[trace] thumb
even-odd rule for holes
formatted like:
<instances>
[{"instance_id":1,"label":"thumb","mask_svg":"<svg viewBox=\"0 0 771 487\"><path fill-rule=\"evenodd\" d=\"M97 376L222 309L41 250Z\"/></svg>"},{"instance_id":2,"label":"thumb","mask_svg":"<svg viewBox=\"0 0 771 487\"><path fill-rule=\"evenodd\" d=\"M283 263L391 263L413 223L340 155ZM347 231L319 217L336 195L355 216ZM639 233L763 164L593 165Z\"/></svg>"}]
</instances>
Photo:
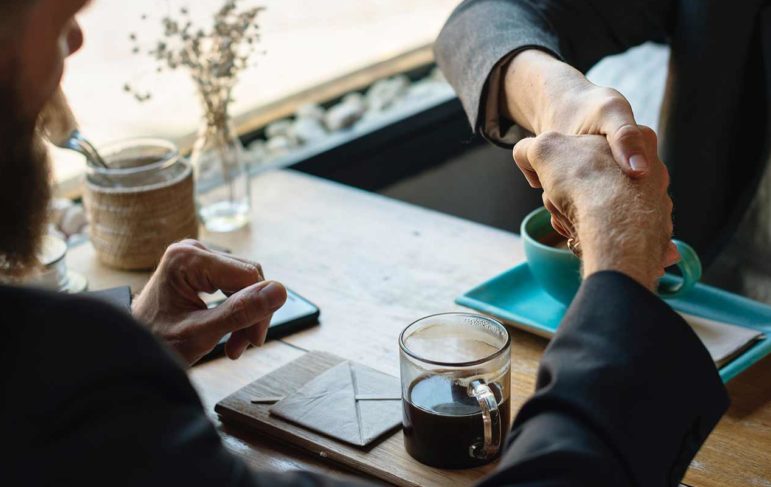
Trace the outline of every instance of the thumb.
<instances>
[{"instance_id":1,"label":"thumb","mask_svg":"<svg viewBox=\"0 0 771 487\"><path fill-rule=\"evenodd\" d=\"M221 336L231 332L245 328L263 321L268 318L277 310L282 307L287 298L287 292L283 285L274 281L264 281L245 288L231 296L219 306L208 311L209 317L205 321L207 327L218 332Z\"/></svg>"},{"instance_id":2,"label":"thumb","mask_svg":"<svg viewBox=\"0 0 771 487\"><path fill-rule=\"evenodd\" d=\"M513 148L513 158L516 164L523 174L532 188L541 188L541 183L537 173L534 168L529 158L529 150L535 138L529 137L520 140Z\"/></svg>"},{"instance_id":3,"label":"thumb","mask_svg":"<svg viewBox=\"0 0 771 487\"><path fill-rule=\"evenodd\" d=\"M625 99L621 98L617 102L612 104L604 118L604 122L600 132L606 135L608 142L615 160L624 173L631 177L644 176L651 166L646 154L645 138L642 131L636 122L630 105Z\"/></svg>"}]
</instances>

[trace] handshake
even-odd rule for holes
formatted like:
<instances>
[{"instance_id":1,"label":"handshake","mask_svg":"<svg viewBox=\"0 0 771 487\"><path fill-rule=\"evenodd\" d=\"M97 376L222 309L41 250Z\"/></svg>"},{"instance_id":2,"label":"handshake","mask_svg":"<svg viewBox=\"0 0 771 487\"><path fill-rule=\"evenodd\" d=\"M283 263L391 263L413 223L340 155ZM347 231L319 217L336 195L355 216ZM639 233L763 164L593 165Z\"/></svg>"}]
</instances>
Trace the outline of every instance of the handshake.
<instances>
[{"instance_id":1,"label":"handshake","mask_svg":"<svg viewBox=\"0 0 771 487\"><path fill-rule=\"evenodd\" d=\"M495 102L499 117L516 123L527 131L540 135L520 141L514 148L514 159L532 187L543 188L544 204L551 214L553 228L572 241L582 258L584 277L601 270L615 270L628 275L651 290L666 268L681 260L677 249L670 239L672 231L672 203L668 195L669 174L657 154L657 139L653 129L637 124L629 102L617 91L592 84L576 69L539 50L529 49L518 53L505 68L501 98Z\"/></svg>"},{"instance_id":2,"label":"handshake","mask_svg":"<svg viewBox=\"0 0 771 487\"><path fill-rule=\"evenodd\" d=\"M648 163L647 172L631 177L624 173L616 162L606 137L595 135L568 136L552 132L521 140L514 148L514 159L532 187L543 188L543 203L552 216L551 222L554 229L572 241L572 249L582 257L584 277L601 270L614 270L626 274L647 288L652 290L666 267L677 263L680 255L671 240L672 228L672 202L667 193L669 178L667 169L657 156L657 141L655 133L650 128L639 126L643 143L641 148Z\"/></svg>"}]
</instances>

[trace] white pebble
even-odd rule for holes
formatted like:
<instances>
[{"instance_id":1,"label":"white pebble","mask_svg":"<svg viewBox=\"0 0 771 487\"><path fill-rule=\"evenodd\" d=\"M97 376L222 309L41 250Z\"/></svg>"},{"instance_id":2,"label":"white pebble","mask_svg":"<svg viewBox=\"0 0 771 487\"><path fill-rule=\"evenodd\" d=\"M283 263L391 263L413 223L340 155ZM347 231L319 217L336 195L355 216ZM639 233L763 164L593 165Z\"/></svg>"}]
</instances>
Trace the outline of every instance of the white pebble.
<instances>
[{"instance_id":1,"label":"white pebble","mask_svg":"<svg viewBox=\"0 0 771 487\"><path fill-rule=\"evenodd\" d=\"M389 111L375 110L368 110L360 120L358 121L357 126L363 126L380 121L385 118L389 115Z\"/></svg>"},{"instance_id":2,"label":"white pebble","mask_svg":"<svg viewBox=\"0 0 771 487\"><path fill-rule=\"evenodd\" d=\"M49 206L49 210L48 221L56 225L60 225L65 212L75 204L71 200L62 198L55 198L51 200Z\"/></svg>"},{"instance_id":3,"label":"white pebble","mask_svg":"<svg viewBox=\"0 0 771 487\"><path fill-rule=\"evenodd\" d=\"M66 242L67 238L65 234L64 236L64 233L60 231L56 225L52 224L49 223L47 227L47 234L55 237L60 239Z\"/></svg>"},{"instance_id":4,"label":"white pebble","mask_svg":"<svg viewBox=\"0 0 771 487\"><path fill-rule=\"evenodd\" d=\"M366 100L364 95L358 92L353 92L346 95L342 98L341 103L350 104L363 107L366 105Z\"/></svg>"},{"instance_id":5,"label":"white pebble","mask_svg":"<svg viewBox=\"0 0 771 487\"><path fill-rule=\"evenodd\" d=\"M400 104L405 103L411 104L409 103L424 101L428 99L432 99L441 95L451 93L451 88L445 83L444 83L430 79L425 79L411 85L404 97L399 102Z\"/></svg>"},{"instance_id":6,"label":"white pebble","mask_svg":"<svg viewBox=\"0 0 771 487\"><path fill-rule=\"evenodd\" d=\"M82 205L75 205L65 211L65 212L61 222L60 228L63 233L69 237L79 232L88 222L85 211Z\"/></svg>"},{"instance_id":7,"label":"white pebble","mask_svg":"<svg viewBox=\"0 0 771 487\"><path fill-rule=\"evenodd\" d=\"M276 136L284 136L289 134L291 130L292 126L292 121L288 119L283 119L272 123L267 126L265 130L266 137L269 139Z\"/></svg>"},{"instance_id":8,"label":"white pebble","mask_svg":"<svg viewBox=\"0 0 771 487\"><path fill-rule=\"evenodd\" d=\"M279 135L273 137L268 140L265 146L270 157L277 157L285 154L294 149L297 145L296 140L290 137Z\"/></svg>"},{"instance_id":9,"label":"white pebble","mask_svg":"<svg viewBox=\"0 0 771 487\"><path fill-rule=\"evenodd\" d=\"M296 112L297 119L301 119L306 118L314 119L318 121L323 121L325 112L323 108L317 104L311 103L310 103L299 106Z\"/></svg>"},{"instance_id":10,"label":"white pebble","mask_svg":"<svg viewBox=\"0 0 771 487\"><path fill-rule=\"evenodd\" d=\"M246 150L248 155L252 162L257 163L265 162L269 157L268 151L264 140L258 139L250 144Z\"/></svg>"},{"instance_id":11,"label":"white pebble","mask_svg":"<svg viewBox=\"0 0 771 487\"><path fill-rule=\"evenodd\" d=\"M380 80L374 83L367 91L366 98L370 110L383 110L394 104L406 91L410 84L410 80L405 75L400 75L392 78Z\"/></svg>"},{"instance_id":12,"label":"white pebble","mask_svg":"<svg viewBox=\"0 0 771 487\"><path fill-rule=\"evenodd\" d=\"M302 118L298 118L294 123L292 129L293 135L302 143L307 143L322 139L327 136L327 131L319 120L313 118L306 117Z\"/></svg>"},{"instance_id":13,"label":"white pebble","mask_svg":"<svg viewBox=\"0 0 771 487\"><path fill-rule=\"evenodd\" d=\"M345 102L345 101L331 108L326 114L325 121L327 128L331 131L335 131L350 127L364 115L366 108L363 103L361 105L354 102Z\"/></svg>"}]
</instances>

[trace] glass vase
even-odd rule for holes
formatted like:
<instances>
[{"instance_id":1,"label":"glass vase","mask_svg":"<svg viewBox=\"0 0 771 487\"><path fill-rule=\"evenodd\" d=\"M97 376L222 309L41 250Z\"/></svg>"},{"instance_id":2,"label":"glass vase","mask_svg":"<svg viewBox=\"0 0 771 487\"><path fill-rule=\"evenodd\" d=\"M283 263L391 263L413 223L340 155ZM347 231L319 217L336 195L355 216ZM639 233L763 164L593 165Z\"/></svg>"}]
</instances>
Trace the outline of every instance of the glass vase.
<instances>
[{"instance_id":1,"label":"glass vase","mask_svg":"<svg viewBox=\"0 0 771 487\"><path fill-rule=\"evenodd\" d=\"M231 232L243 227L249 222L250 204L250 181L243 146L236 134L229 117L222 117L221 122L206 120L200 131L192 153L191 160L196 176L196 201L199 217L206 229L213 232Z\"/></svg>"}]
</instances>

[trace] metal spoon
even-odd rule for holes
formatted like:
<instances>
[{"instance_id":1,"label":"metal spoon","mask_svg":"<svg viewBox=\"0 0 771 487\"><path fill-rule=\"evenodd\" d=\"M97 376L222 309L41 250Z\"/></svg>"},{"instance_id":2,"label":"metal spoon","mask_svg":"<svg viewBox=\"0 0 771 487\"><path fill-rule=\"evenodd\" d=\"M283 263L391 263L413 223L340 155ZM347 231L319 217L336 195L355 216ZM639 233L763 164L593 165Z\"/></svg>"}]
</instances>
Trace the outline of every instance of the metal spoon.
<instances>
[{"instance_id":1,"label":"metal spoon","mask_svg":"<svg viewBox=\"0 0 771 487\"><path fill-rule=\"evenodd\" d=\"M41 116L41 124L45 137L55 146L75 151L84 155L90 165L108 169L109 167L93 145L80 133L77 122L68 103L65 95L60 87L49 101Z\"/></svg>"},{"instance_id":2,"label":"metal spoon","mask_svg":"<svg viewBox=\"0 0 771 487\"><path fill-rule=\"evenodd\" d=\"M80 153L85 156L88 162L92 165L98 166L106 169L110 168L100 155L95 147L84 137L82 135L78 129L74 129L66 139L57 141L57 143L52 140L52 143L61 148L69 149Z\"/></svg>"}]
</instances>

